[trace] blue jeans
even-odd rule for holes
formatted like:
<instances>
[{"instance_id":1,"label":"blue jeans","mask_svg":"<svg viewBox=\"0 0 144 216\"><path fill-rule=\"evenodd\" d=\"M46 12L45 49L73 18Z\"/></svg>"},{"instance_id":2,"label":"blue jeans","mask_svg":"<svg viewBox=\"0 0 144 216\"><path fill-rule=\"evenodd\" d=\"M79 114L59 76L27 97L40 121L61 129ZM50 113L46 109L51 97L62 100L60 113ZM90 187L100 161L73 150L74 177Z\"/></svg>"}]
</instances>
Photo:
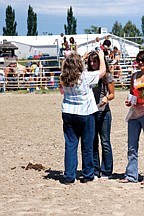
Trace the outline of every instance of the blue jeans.
<instances>
[{"instance_id":1,"label":"blue jeans","mask_svg":"<svg viewBox=\"0 0 144 216\"><path fill-rule=\"evenodd\" d=\"M93 179L94 177L93 156L93 147L94 131L95 125L94 116L93 114L85 116L72 114L64 113L62 113L63 124L63 128L65 141L65 160L64 158L65 167L64 178L68 181L72 181L76 178L76 174L78 163L78 155L77 155L79 139L81 138L82 161L82 173L83 177L89 179Z\"/></svg>"},{"instance_id":2,"label":"blue jeans","mask_svg":"<svg viewBox=\"0 0 144 216\"><path fill-rule=\"evenodd\" d=\"M63 48L60 48L59 52L59 56L62 57L63 57Z\"/></svg>"},{"instance_id":3,"label":"blue jeans","mask_svg":"<svg viewBox=\"0 0 144 216\"><path fill-rule=\"evenodd\" d=\"M112 117L110 111L99 111L95 113L95 136L93 149L94 163L94 174L99 177L102 175L103 176L108 176L112 175L113 167L113 160L112 149L110 139L110 134ZM100 165L99 146L99 135L100 137L102 149L102 158L101 165Z\"/></svg>"},{"instance_id":4,"label":"blue jeans","mask_svg":"<svg viewBox=\"0 0 144 216\"><path fill-rule=\"evenodd\" d=\"M0 87L0 92L4 93L5 91L4 87Z\"/></svg>"},{"instance_id":5,"label":"blue jeans","mask_svg":"<svg viewBox=\"0 0 144 216\"><path fill-rule=\"evenodd\" d=\"M134 182L138 182L138 155L139 139L142 128L144 133L144 116L143 116L137 119L132 119L128 121L128 164L126 168L125 177L127 179L130 181Z\"/></svg>"},{"instance_id":6,"label":"blue jeans","mask_svg":"<svg viewBox=\"0 0 144 216\"><path fill-rule=\"evenodd\" d=\"M35 82L30 82L30 93L34 92L34 88Z\"/></svg>"}]
</instances>

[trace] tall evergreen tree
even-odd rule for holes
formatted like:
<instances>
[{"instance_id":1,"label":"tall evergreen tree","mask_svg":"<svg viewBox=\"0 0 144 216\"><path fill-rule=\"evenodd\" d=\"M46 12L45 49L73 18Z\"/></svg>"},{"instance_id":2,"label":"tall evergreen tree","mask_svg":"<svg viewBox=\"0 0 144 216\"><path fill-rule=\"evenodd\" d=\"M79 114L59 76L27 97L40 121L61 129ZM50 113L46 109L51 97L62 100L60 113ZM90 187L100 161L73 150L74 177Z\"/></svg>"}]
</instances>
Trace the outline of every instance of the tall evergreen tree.
<instances>
[{"instance_id":1,"label":"tall evergreen tree","mask_svg":"<svg viewBox=\"0 0 144 216\"><path fill-rule=\"evenodd\" d=\"M38 35L37 26L37 15L38 14L34 13L33 8L29 5L28 13L27 24L27 36L37 36Z\"/></svg>"},{"instance_id":2,"label":"tall evergreen tree","mask_svg":"<svg viewBox=\"0 0 144 216\"><path fill-rule=\"evenodd\" d=\"M65 23L64 27L65 31L65 35L68 35L77 34L76 31L77 25L77 21L73 15L72 5L71 7L70 5L70 7L67 11L67 27Z\"/></svg>"},{"instance_id":3,"label":"tall evergreen tree","mask_svg":"<svg viewBox=\"0 0 144 216\"><path fill-rule=\"evenodd\" d=\"M119 36L119 37L124 36L121 34L123 33L122 28L122 27L121 23L119 23L116 21L113 26L112 31L113 34Z\"/></svg>"},{"instance_id":4,"label":"tall evergreen tree","mask_svg":"<svg viewBox=\"0 0 144 216\"><path fill-rule=\"evenodd\" d=\"M17 36L18 34L16 31L17 23L15 21L15 12L9 4L8 7L6 9L6 17L5 21L6 23L6 27L3 27L3 36Z\"/></svg>"}]
</instances>

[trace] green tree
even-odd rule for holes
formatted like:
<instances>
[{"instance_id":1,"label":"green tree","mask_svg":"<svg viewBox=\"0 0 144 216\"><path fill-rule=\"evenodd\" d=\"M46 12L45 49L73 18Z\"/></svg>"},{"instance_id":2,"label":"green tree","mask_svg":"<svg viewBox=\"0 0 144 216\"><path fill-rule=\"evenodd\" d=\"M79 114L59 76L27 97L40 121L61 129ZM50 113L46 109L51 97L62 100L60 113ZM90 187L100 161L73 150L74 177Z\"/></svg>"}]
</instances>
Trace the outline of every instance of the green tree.
<instances>
[{"instance_id":1,"label":"green tree","mask_svg":"<svg viewBox=\"0 0 144 216\"><path fill-rule=\"evenodd\" d=\"M113 34L118 36L121 37L123 32L122 26L121 23L119 23L116 21L113 26L112 28L112 32Z\"/></svg>"},{"instance_id":2,"label":"green tree","mask_svg":"<svg viewBox=\"0 0 144 216\"><path fill-rule=\"evenodd\" d=\"M139 38L136 37L140 37L143 35L139 32L141 31L136 27L135 23L134 25L131 21L128 21L125 25L122 31L123 35L123 36L127 37L131 37L133 38L129 38L127 39L140 44L142 43L142 40Z\"/></svg>"},{"instance_id":3,"label":"green tree","mask_svg":"<svg viewBox=\"0 0 144 216\"><path fill-rule=\"evenodd\" d=\"M27 36L37 36L38 35L37 26L37 15L38 14L34 13L33 8L29 5L28 13L27 24Z\"/></svg>"},{"instance_id":4,"label":"green tree","mask_svg":"<svg viewBox=\"0 0 144 216\"><path fill-rule=\"evenodd\" d=\"M15 12L9 4L8 7L6 9L6 17L5 21L6 23L6 27L3 27L3 36L17 36L18 34L16 31L17 23L15 21Z\"/></svg>"},{"instance_id":5,"label":"green tree","mask_svg":"<svg viewBox=\"0 0 144 216\"><path fill-rule=\"evenodd\" d=\"M67 27L65 23L64 25L65 35L70 35L77 34L76 31L77 25L77 21L73 15L72 5L71 7L70 5L70 7L67 11Z\"/></svg>"},{"instance_id":6,"label":"green tree","mask_svg":"<svg viewBox=\"0 0 144 216\"><path fill-rule=\"evenodd\" d=\"M141 19L142 21L142 33L144 37L144 17L143 15Z\"/></svg>"},{"instance_id":7,"label":"green tree","mask_svg":"<svg viewBox=\"0 0 144 216\"><path fill-rule=\"evenodd\" d=\"M90 28L88 28L84 29L84 33L89 34L95 34L99 33L99 27L97 27L93 25L91 25Z\"/></svg>"}]
</instances>

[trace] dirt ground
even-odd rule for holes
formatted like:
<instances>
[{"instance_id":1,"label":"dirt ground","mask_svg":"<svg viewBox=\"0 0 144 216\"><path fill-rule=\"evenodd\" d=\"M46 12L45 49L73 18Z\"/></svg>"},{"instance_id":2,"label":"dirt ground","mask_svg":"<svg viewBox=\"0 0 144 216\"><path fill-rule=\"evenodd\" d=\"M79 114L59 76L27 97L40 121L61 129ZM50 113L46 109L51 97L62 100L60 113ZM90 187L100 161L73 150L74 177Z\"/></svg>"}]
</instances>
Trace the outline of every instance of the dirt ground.
<instances>
[{"instance_id":1,"label":"dirt ground","mask_svg":"<svg viewBox=\"0 0 144 216\"><path fill-rule=\"evenodd\" d=\"M127 124L124 119L128 110L124 103L128 91L117 91L115 99L110 104L113 118L111 136L111 140L113 148L114 162L114 174L112 180L101 180L94 182L83 184L78 180L78 183L74 185L64 185L60 183L63 172L64 142L62 130L61 107L62 96L59 92L55 93L45 94L0 94L0 184L0 216L62 216L66 215L71 216L81 216L86 215L101 216L125 216L129 215L134 216L144 215L144 187L140 183L132 183L124 184L117 182L123 175L127 162ZM139 154L139 173L144 177L144 134L141 132ZM42 164L46 170L25 169L29 163L38 164ZM79 159L78 174L80 174L81 166L81 162L80 145L79 148Z\"/></svg>"}]
</instances>

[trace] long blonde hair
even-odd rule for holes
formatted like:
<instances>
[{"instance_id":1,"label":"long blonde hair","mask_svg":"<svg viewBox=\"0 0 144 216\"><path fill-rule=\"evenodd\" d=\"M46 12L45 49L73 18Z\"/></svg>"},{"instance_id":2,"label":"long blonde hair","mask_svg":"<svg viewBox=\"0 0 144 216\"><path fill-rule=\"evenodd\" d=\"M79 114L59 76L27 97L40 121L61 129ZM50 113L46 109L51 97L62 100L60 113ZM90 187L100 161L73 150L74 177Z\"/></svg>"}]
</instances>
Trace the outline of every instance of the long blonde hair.
<instances>
[{"instance_id":1,"label":"long blonde hair","mask_svg":"<svg viewBox=\"0 0 144 216\"><path fill-rule=\"evenodd\" d=\"M83 63L81 59L81 56L80 55L75 53L71 53L64 61L62 67L62 73L60 77L61 84L64 86L68 87L72 87L77 84L78 84L78 81L80 76L83 71L84 68Z\"/></svg>"}]
</instances>

